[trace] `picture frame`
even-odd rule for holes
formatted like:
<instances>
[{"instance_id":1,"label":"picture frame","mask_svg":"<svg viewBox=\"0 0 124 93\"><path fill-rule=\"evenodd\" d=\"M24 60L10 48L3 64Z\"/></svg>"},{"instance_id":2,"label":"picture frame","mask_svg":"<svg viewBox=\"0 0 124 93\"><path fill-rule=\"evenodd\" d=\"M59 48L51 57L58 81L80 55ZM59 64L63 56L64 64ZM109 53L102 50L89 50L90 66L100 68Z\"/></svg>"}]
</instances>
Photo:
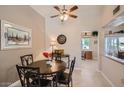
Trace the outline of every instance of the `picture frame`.
<instances>
[{"instance_id":1,"label":"picture frame","mask_svg":"<svg viewBox=\"0 0 124 93\"><path fill-rule=\"evenodd\" d=\"M0 20L1 25L0 32L1 35L0 36L1 46L1 50L15 49L20 48L31 48L32 46L32 30L28 28L21 26L15 24L7 21L5 20Z\"/></svg>"}]
</instances>

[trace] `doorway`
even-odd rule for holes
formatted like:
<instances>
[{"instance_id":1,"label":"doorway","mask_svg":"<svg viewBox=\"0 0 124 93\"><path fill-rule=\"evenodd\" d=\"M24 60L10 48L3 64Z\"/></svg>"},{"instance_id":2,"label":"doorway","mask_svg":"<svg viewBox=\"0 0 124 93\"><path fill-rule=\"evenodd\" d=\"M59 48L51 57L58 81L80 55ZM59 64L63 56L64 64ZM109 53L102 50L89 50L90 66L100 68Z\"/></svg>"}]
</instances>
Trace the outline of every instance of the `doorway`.
<instances>
[{"instance_id":1,"label":"doorway","mask_svg":"<svg viewBox=\"0 0 124 93\"><path fill-rule=\"evenodd\" d=\"M86 31L88 32L82 32L81 39L81 59L84 60L92 60L97 61L98 59L98 37L96 36L92 36L92 32L90 31Z\"/></svg>"}]
</instances>

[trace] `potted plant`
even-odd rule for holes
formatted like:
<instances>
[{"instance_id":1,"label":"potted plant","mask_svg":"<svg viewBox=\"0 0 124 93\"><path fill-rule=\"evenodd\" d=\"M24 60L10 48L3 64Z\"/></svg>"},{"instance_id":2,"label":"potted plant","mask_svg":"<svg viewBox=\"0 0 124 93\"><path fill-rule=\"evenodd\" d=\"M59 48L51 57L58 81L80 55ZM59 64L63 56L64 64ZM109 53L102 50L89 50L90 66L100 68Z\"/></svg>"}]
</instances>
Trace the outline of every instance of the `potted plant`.
<instances>
[{"instance_id":1,"label":"potted plant","mask_svg":"<svg viewBox=\"0 0 124 93\"><path fill-rule=\"evenodd\" d=\"M98 31L93 31L92 34L92 36L98 36Z\"/></svg>"}]
</instances>

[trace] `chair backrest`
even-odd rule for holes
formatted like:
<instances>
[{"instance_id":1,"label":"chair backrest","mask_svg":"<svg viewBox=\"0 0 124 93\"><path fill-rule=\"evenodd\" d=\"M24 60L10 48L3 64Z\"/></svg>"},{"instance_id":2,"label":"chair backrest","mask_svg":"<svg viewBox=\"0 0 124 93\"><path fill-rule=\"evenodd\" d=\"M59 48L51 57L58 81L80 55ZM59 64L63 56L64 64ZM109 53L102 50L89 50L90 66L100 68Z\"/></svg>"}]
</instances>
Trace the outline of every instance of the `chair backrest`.
<instances>
[{"instance_id":1,"label":"chair backrest","mask_svg":"<svg viewBox=\"0 0 124 93\"><path fill-rule=\"evenodd\" d=\"M52 57L53 55L53 60L55 58L56 61L61 61L61 53L56 52L54 53L53 53Z\"/></svg>"},{"instance_id":2,"label":"chair backrest","mask_svg":"<svg viewBox=\"0 0 124 93\"><path fill-rule=\"evenodd\" d=\"M20 56L21 61L22 65L22 66L26 66L32 63L33 61L33 54L28 54L26 55Z\"/></svg>"},{"instance_id":3,"label":"chair backrest","mask_svg":"<svg viewBox=\"0 0 124 93\"><path fill-rule=\"evenodd\" d=\"M70 80L74 69L76 58L75 56L71 63L69 71L69 75L68 80Z\"/></svg>"},{"instance_id":4,"label":"chair backrest","mask_svg":"<svg viewBox=\"0 0 124 93\"><path fill-rule=\"evenodd\" d=\"M39 77L38 73L39 75L39 68L34 67L36 68L32 67L20 66L16 65L17 70L20 80L22 86L24 87L28 86L26 87L30 86L34 86L30 83L32 82L34 78L38 78Z\"/></svg>"}]
</instances>

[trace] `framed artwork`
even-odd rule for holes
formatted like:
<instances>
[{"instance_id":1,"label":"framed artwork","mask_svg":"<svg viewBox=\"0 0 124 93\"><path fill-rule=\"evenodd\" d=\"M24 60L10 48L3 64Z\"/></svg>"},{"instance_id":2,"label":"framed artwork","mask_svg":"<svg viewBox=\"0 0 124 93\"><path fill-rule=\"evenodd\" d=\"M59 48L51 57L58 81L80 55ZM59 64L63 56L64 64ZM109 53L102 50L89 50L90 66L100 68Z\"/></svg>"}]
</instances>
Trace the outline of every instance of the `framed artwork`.
<instances>
[{"instance_id":1,"label":"framed artwork","mask_svg":"<svg viewBox=\"0 0 124 93\"><path fill-rule=\"evenodd\" d=\"M57 42L60 44L64 44L66 41L66 36L62 34L57 37Z\"/></svg>"},{"instance_id":2,"label":"framed artwork","mask_svg":"<svg viewBox=\"0 0 124 93\"><path fill-rule=\"evenodd\" d=\"M4 20L1 20L1 30L0 28L1 34L1 50L13 49L22 48L31 48L32 44L32 30L28 28L20 26Z\"/></svg>"}]
</instances>

